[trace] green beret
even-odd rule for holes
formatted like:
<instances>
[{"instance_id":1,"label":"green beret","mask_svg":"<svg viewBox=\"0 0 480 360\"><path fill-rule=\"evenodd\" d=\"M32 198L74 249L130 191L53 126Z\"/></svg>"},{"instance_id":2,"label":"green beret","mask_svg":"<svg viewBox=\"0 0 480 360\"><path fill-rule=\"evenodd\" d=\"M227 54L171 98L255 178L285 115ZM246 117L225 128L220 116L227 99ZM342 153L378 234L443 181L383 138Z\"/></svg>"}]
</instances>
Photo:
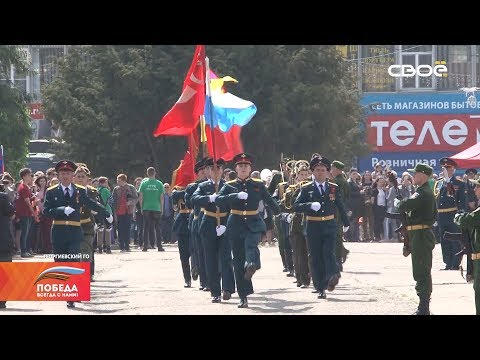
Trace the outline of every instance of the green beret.
<instances>
[{"instance_id":1,"label":"green beret","mask_svg":"<svg viewBox=\"0 0 480 360\"><path fill-rule=\"evenodd\" d=\"M420 172L425 174L428 176L432 175L433 171L433 168L428 165L429 164L417 163L414 169L407 169L407 171L415 173L416 172Z\"/></svg>"},{"instance_id":2,"label":"green beret","mask_svg":"<svg viewBox=\"0 0 480 360\"><path fill-rule=\"evenodd\" d=\"M331 165L335 167L340 170L343 170L345 166L345 164L337 160L334 160Z\"/></svg>"}]
</instances>

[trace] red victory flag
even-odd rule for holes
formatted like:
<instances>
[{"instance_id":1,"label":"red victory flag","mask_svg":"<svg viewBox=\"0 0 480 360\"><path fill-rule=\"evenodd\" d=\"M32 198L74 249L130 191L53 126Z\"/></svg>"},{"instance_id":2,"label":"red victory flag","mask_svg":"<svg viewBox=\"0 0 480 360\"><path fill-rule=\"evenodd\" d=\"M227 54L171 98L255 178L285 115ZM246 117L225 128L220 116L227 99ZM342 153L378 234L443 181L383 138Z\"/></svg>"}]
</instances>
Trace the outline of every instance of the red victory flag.
<instances>
[{"instance_id":1,"label":"red victory flag","mask_svg":"<svg viewBox=\"0 0 480 360\"><path fill-rule=\"evenodd\" d=\"M176 186L185 187L189 184L195 181L194 164L194 159L191 153L187 151L183 159L180 163L179 167L173 171L171 184L172 188Z\"/></svg>"},{"instance_id":2,"label":"red victory flag","mask_svg":"<svg viewBox=\"0 0 480 360\"><path fill-rule=\"evenodd\" d=\"M213 133L215 145L215 153L217 158L221 158L227 161L232 160L234 156L244 151L241 136L242 127L238 125L233 125L229 131L223 132L217 127L214 128ZM206 129L208 149L209 154L213 157L213 142L210 138L212 133L208 124L206 124Z\"/></svg>"},{"instance_id":3,"label":"red victory flag","mask_svg":"<svg viewBox=\"0 0 480 360\"><path fill-rule=\"evenodd\" d=\"M193 59L189 70L186 76L183 87L181 96L178 100L165 116L161 119L153 134L156 137L163 135L189 136L195 130L199 123L199 117L203 115L205 104L205 45L197 45Z\"/></svg>"}]
</instances>

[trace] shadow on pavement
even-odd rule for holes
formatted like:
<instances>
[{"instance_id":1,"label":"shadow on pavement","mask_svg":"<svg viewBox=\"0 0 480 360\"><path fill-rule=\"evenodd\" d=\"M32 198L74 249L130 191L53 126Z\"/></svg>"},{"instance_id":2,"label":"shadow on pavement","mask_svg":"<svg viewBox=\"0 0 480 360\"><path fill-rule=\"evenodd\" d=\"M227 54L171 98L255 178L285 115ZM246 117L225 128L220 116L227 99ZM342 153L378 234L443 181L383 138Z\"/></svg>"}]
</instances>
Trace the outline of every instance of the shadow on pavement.
<instances>
[{"instance_id":1,"label":"shadow on pavement","mask_svg":"<svg viewBox=\"0 0 480 360\"><path fill-rule=\"evenodd\" d=\"M369 299L365 300L357 299L347 299L331 298L327 296L327 301L336 302L377 302L377 299Z\"/></svg>"},{"instance_id":2,"label":"shadow on pavement","mask_svg":"<svg viewBox=\"0 0 480 360\"><path fill-rule=\"evenodd\" d=\"M270 290L262 291L257 291L253 294L257 295L261 295L263 296L267 295L271 295L282 294L292 290L296 290L296 288L292 288L282 288Z\"/></svg>"},{"instance_id":3,"label":"shadow on pavement","mask_svg":"<svg viewBox=\"0 0 480 360\"><path fill-rule=\"evenodd\" d=\"M5 312L13 311L20 312L36 312L43 311L40 309L35 309L17 308L10 308L7 304L7 308L3 309L0 310L0 313Z\"/></svg>"},{"instance_id":4,"label":"shadow on pavement","mask_svg":"<svg viewBox=\"0 0 480 360\"><path fill-rule=\"evenodd\" d=\"M114 302L87 302L83 304L88 306L93 305L95 306L98 305L111 305L124 304L128 304L129 302L130 301L122 300L124 301Z\"/></svg>"},{"instance_id":5,"label":"shadow on pavement","mask_svg":"<svg viewBox=\"0 0 480 360\"><path fill-rule=\"evenodd\" d=\"M378 272L370 272L354 271L344 271L344 273L355 274L361 275L363 274L370 275L377 274L375 275L380 274L382 273Z\"/></svg>"}]
</instances>

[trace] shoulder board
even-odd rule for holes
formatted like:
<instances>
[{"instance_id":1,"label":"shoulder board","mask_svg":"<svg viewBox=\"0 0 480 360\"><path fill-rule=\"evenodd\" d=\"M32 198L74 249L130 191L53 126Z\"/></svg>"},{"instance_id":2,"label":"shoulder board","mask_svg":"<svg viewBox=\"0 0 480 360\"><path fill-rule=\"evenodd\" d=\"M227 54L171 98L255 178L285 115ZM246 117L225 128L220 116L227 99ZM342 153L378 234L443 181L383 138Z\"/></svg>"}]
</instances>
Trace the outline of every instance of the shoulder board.
<instances>
[{"instance_id":1,"label":"shoulder board","mask_svg":"<svg viewBox=\"0 0 480 360\"><path fill-rule=\"evenodd\" d=\"M98 190L94 187L90 185L87 185L87 187L88 189L93 191L97 191Z\"/></svg>"},{"instance_id":2,"label":"shoulder board","mask_svg":"<svg viewBox=\"0 0 480 360\"><path fill-rule=\"evenodd\" d=\"M478 207L473 211L471 212L474 213L476 213L474 212L480 211L480 207Z\"/></svg>"},{"instance_id":3,"label":"shoulder board","mask_svg":"<svg viewBox=\"0 0 480 360\"><path fill-rule=\"evenodd\" d=\"M313 182L314 181L307 181L309 182L302 183L301 187L302 185L302 187L311 185Z\"/></svg>"},{"instance_id":4,"label":"shoulder board","mask_svg":"<svg viewBox=\"0 0 480 360\"><path fill-rule=\"evenodd\" d=\"M439 177L436 181L438 182L439 181L444 180L444 177Z\"/></svg>"},{"instance_id":5,"label":"shoulder board","mask_svg":"<svg viewBox=\"0 0 480 360\"><path fill-rule=\"evenodd\" d=\"M82 189L86 190L84 189L86 189L84 186L75 184L75 187Z\"/></svg>"},{"instance_id":6,"label":"shoulder board","mask_svg":"<svg viewBox=\"0 0 480 360\"><path fill-rule=\"evenodd\" d=\"M226 182L226 184L232 184L236 182L237 182L236 178L235 180L231 180Z\"/></svg>"},{"instance_id":7,"label":"shoulder board","mask_svg":"<svg viewBox=\"0 0 480 360\"><path fill-rule=\"evenodd\" d=\"M297 187L298 185L298 183L294 185L289 185L288 187L289 189L293 189Z\"/></svg>"},{"instance_id":8,"label":"shoulder board","mask_svg":"<svg viewBox=\"0 0 480 360\"><path fill-rule=\"evenodd\" d=\"M277 185L284 185L289 183L286 181L282 182L281 182Z\"/></svg>"},{"instance_id":9,"label":"shoulder board","mask_svg":"<svg viewBox=\"0 0 480 360\"><path fill-rule=\"evenodd\" d=\"M339 187L337 186L339 185L333 182L328 182L329 186L330 185Z\"/></svg>"},{"instance_id":10,"label":"shoulder board","mask_svg":"<svg viewBox=\"0 0 480 360\"><path fill-rule=\"evenodd\" d=\"M260 182L263 183L263 180L255 178L252 178L252 180L256 182Z\"/></svg>"},{"instance_id":11,"label":"shoulder board","mask_svg":"<svg viewBox=\"0 0 480 360\"><path fill-rule=\"evenodd\" d=\"M58 183L57 185L54 185L46 189L48 190L46 191L54 189L58 187Z\"/></svg>"}]
</instances>

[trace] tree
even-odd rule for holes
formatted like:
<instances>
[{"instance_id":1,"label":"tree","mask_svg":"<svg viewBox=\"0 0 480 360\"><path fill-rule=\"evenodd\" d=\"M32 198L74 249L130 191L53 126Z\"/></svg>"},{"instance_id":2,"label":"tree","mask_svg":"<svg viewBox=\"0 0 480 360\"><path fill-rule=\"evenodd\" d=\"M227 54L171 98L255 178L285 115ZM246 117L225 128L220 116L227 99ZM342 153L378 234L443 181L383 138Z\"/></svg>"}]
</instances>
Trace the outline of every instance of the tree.
<instances>
[{"instance_id":1,"label":"tree","mask_svg":"<svg viewBox=\"0 0 480 360\"><path fill-rule=\"evenodd\" d=\"M162 46L80 46L72 48L59 65L59 76L44 90L43 103L46 113L64 133L64 139L69 145L67 154L74 160L87 163L95 175L113 176L122 171L131 176L143 175L146 167L155 165L162 179L169 181L172 172L183 157L187 145L185 137L153 137L152 132L158 122L177 100L180 94L185 75L189 67L195 46L174 45ZM366 151L359 125L363 121L357 94L351 91L351 80L341 58L332 46L270 45L265 46L251 45L207 45L207 53L212 68L219 76L230 75L240 80L228 90L256 104L258 112L242 133L245 150L257 156L256 168L269 167L278 163L281 152L308 160L313 152L318 152L332 159L340 159L348 164L351 157Z\"/></svg>"},{"instance_id":2,"label":"tree","mask_svg":"<svg viewBox=\"0 0 480 360\"><path fill-rule=\"evenodd\" d=\"M25 166L28 149L28 143L32 135L32 131L29 123L30 119L25 96L17 89L13 87L10 81L10 70L12 66L19 72L27 72L29 68L26 52L20 46L10 45L2 45L0 48L0 79L5 79L0 81L0 144L4 146L5 164L5 170L11 173L14 178L18 178L18 174L20 169Z\"/></svg>"}]
</instances>

